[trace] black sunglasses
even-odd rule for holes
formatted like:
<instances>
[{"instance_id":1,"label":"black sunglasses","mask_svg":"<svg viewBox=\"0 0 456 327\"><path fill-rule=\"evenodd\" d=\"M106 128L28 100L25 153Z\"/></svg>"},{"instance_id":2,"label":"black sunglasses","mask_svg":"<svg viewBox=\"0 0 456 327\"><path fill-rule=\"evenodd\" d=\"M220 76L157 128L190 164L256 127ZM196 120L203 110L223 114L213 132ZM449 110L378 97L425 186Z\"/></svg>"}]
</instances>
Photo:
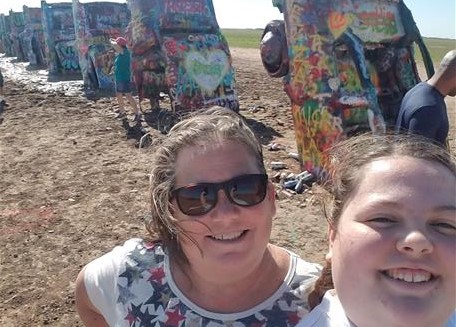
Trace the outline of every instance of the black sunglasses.
<instances>
[{"instance_id":1,"label":"black sunglasses","mask_svg":"<svg viewBox=\"0 0 456 327\"><path fill-rule=\"evenodd\" d=\"M199 216L207 213L216 206L218 198L217 194L220 189L224 190L226 195L230 202L243 207L253 206L263 201L266 195L268 176L265 174L248 174L235 177L227 181L219 183L199 183L189 185L175 189L171 193L171 199L175 198L181 212L190 216Z\"/></svg>"}]
</instances>

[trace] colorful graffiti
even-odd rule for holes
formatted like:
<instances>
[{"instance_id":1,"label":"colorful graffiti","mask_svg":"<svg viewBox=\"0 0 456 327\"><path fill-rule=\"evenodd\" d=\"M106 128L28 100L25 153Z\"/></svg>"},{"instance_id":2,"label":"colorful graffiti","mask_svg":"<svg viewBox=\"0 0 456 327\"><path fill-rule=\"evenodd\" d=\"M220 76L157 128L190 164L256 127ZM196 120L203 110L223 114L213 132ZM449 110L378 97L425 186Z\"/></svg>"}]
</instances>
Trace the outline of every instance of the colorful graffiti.
<instances>
[{"instance_id":1,"label":"colorful graffiti","mask_svg":"<svg viewBox=\"0 0 456 327\"><path fill-rule=\"evenodd\" d=\"M49 74L80 74L78 54L75 42L76 39L73 18L72 4L63 2L61 3L47 3L43 0L41 4L43 19L43 25L46 54L48 65Z\"/></svg>"},{"instance_id":2,"label":"colorful graffiti","mask_svg":"<svg viewBox=\"0 0 456 327\"><path fill-rule=\"evenodd\" d=\"M31 65L37 65L41 66L46 64L45 51L45 46L43 29L42 20L42 12L41 8L31 8L23 5L23 11L24 15L25 25L24 31L20 34L20 38L23 45L24 50L27 59Z\"/></svg>"},{"instance_id":3,"label":"colorful graffiti","mask_svg":"<svg viewBox=\"0 0 456 327\"><path fill-rule=\"evenodd\" d=\"M132 16L131 22L127 30L127 36L131 45L133 59L132 66L140 100L149 99L153 105L158 103L160 92L168 93L174 110L191 110L216 105L227 107L237 111L239 104L235 88L235 81L234 70L231 65L231 58L228 46L219 29L211 0L166 0L162 1L154 0L130 0L129 5Z\"/></svg>"},{"instance_id":4,"label":"colorful graffiti","mask_svg":"<svg viewBox=\"0 0 456 327\"><path fill-rule=\"evenodd\" d=\"M79 63L84 82L86 89L95 90L99 89L104 90L114 90L114 82L112 71L114 56L113 50L109 40L125 34L126 29L130 21L130 12L126 4L107 2L99 2L81 3L77 0L73 0L73 12L75 24Z\"/></svg>"},{"instance_id":5,"label":"colorful graffiti","mask_svg":"<svg viewBox=\"0 0 456 327\"><path fill-rule=\"evenodd\" d=\"M428 75L432 75L432 63L429 54L425 48L410 12L401 0L273 0L273 5L283 13L285 21L273 21L266 27L260 47L263 64L271 77L283 77L285 90L292 102L292 112L297 144L302 168L317 175L321 174L326 163L326 150L338 139L364 131L370 130L375 133L383 133L389 126L394 124L401 100L406 91L419 82L411 45L415 40L424 50L423 54L428 68Z\"/></svg>"}]
</instances>

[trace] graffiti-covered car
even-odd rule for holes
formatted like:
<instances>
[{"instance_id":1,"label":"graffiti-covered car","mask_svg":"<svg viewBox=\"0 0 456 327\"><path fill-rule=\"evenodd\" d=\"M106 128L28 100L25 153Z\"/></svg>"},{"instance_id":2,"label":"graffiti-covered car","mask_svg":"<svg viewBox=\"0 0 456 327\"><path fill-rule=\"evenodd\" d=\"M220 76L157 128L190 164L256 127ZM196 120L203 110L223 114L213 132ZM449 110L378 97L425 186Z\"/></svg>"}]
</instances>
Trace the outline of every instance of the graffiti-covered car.
<instances>
[{"instance_id":1,"label":"graffiti-covered car","mask_svg":"<svg viewBox=\"0 0 456 327\"><path fill-rule=\"evenodd\" d=\"M310 171L317 175L321 173L326 160L325 151L339 138L370 130L376 133L382 133L394 124L403 95L420 80L415 63L413 45L417 44L422 53L428 76L433 74L432 62L410 11L401 0L272 0L273 4L284 16L284 21L273 21L265 28L260 47L263 64L271 77L283 77L285 91L291 100L292 112L296 138L302 169Z\"/></svg>"},{"instance_id":2,"label":"graffiti-covered car","mask_svg":"<svg viewBox=\"0 0 456 327\"><path fill-rule=\"evenodd\" d=\"M72 4L67 2L57 3L48 3L42 0L41 4L43 19L43 26L46 49L46 56L50 75L57 74L67 75L72 74L80 74L80 69L79 64L78 53L75 42L76 37L73 17Z\"/></svg>"},{"instance_id":3,"label":"graffiti-covered car","mask_svg":"<svg viewBox=\"0 0 456 327\"><path fill-rule=\"evenodd\" d=\"M127 34L132 50L132 61L134 78L137 86L140 99L150 99L153 107L157 105L161 91L169 95L174 110L191 110L216 105L227 107L237 111L239 107L238 99L235 87L235 77L234 70L231 64L231 57L227 42L221 33L215 15L212 0L130 0L128 3L132 17Z\"/></svg>"},{"instance_id":4,"label":"graffiti-covered car","mask_svg":"<svg viewBox=\"0 0 456 327\"><path fill-rule=\"evenodd\" d=\"M130 21L130 12L126 4L110 2L91 2L83 3L77 0L73 0L73 13L75 20L76 37L79 53L78 55L85 88L89 90L103 90L112 91L114 88L114 78L112 72L114 57L114 53L109 39L123 35Z\"/></svg>"},{"instance_id":5,"label":"graffiti-covered car","mask_svg":"<svg viewBox=\"0 0 456 327\"><path fill-rule=\"evenodd\" d=\"M26 56L24 49L24 45L20 37L21 33L24 31L25 25L25 21L23 12L15 12L11 10L9 11L10 37L12 42L13 52L13 56L15 56L18 61L27 61Z\"/></svg>"},{"instance_id":6,"label":"graffiti-covered car","mask_svg":"<svg viewBox=\"0 0 456 327\"><path fill-rule=\"evenodd\" d=\"M11 35L10 18L9 16L4 14L0 14L0 38L2 43L2 47L5 54L10 57L14 56L13 44L12 42Z\"/></svg>"},{"instance_id":7,"label":"graffiti-covered car","mask_svg":"<svg viewBox=\"0 0 456 327\"><path fill-rule=\"evenodd\" d=\"M23 9L25 24L24 31L20 35L21 40L24 47L24 51L27 58L31 65L36 65L41 66L46 64L44 35L42 20L42 8L34 8L28 7L24 5Z\"/></svg>"}]
</instances>

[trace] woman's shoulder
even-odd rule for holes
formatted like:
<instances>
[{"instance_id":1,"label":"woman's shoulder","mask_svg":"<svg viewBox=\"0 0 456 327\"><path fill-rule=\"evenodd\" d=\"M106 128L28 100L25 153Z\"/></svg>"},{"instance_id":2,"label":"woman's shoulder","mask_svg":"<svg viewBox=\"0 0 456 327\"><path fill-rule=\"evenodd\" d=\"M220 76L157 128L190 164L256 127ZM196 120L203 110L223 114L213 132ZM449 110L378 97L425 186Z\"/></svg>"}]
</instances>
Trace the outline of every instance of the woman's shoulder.
<instances>
[{"instance_id":1,"label":"woman's shoulder","mask_svg":"<svg viewBox=\"0 0 456 327\"><path fill-rule=\"evenodd\" d=\"M153 288L150 281L150 277L155 277L159 278L164 277L163 270L164 261L166 256L160 242L148 242L142 239L136 238L125 241L122 245L115 247L109 252L97 258L85 266L84 271L84 283L87 294L91 302L105 318L108 321L115 322L119 321L128 314L128 305L132 299L141 299L150 297L150 292Z\"/></svg>"},{"instance_id":2,"label":"woman's shoulder","mask_svg":"<svg viewBox=\"0 0 456 327\"><path fill-rule=\"evenodd\" d=\"M289 269L284 281L284 285L287 285L287 293L291 294L302 301L302 308L308 312L309 308L308 301L308 297L321 273L321 266L315 263L308 262L299 257L298 255L293 252L283 248L280 248L286 252L289 258Z\"/></svg>"},{"instance_id":3,"label":"woman's shoulder","mask_svg":"<svg viewBox=\"0 0 456 327\"><path fill-rule=\"evenodd\" d=\"M293 270L294 268L294 275L299 278L300 277L308 278L319 277L321 273L322 267L317 263L310 262L305 260L295 253L287 249L281 248L288 253L291 259Z\"/></svg>"},{"instance_id":4,"label":"woman's shoulder","mask_svg":"<svg viewBox=\"0 0 456 327\"><path fill-rule=\"evenodd\" d=\"M164 260L165 256L161 242L149 242L139 238L133 238L126 241L121 245L115 247L109 252L93 260L85 267L86 274L95 274L110 275L114 274L126 266L139 266L150 269L157 265Z\"/></svg>"}]
</instances>

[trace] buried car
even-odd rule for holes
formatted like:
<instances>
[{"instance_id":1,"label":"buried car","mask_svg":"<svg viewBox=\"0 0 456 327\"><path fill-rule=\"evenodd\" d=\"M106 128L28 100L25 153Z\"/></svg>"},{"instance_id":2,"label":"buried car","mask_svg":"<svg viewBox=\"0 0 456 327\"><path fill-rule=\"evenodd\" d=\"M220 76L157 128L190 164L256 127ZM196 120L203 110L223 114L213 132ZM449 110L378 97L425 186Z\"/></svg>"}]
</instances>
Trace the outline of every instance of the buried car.
<instances>
[{"instance_id":1,"label":"buried car","mask_svg":"<svg viewBox=\"0 0 456 327\"><path fill-rule=\"evenodd\" d=\"M375 133L381 133L393 126L397 116L402 98L407 91L420 81L414 57L414 43L420 50L424 61L428 77L434 73L432 61L414 21L411 13L402 0L273 0L273 5L283 13L285 19L270 22L265 28L261 42L260 49L263 65L271 77L282 77L285 91L291 100L291 108L301 168L320 176L324 171L326 160L325 151L338 139L369 130Z\"/></svg>"}]
</instances>

